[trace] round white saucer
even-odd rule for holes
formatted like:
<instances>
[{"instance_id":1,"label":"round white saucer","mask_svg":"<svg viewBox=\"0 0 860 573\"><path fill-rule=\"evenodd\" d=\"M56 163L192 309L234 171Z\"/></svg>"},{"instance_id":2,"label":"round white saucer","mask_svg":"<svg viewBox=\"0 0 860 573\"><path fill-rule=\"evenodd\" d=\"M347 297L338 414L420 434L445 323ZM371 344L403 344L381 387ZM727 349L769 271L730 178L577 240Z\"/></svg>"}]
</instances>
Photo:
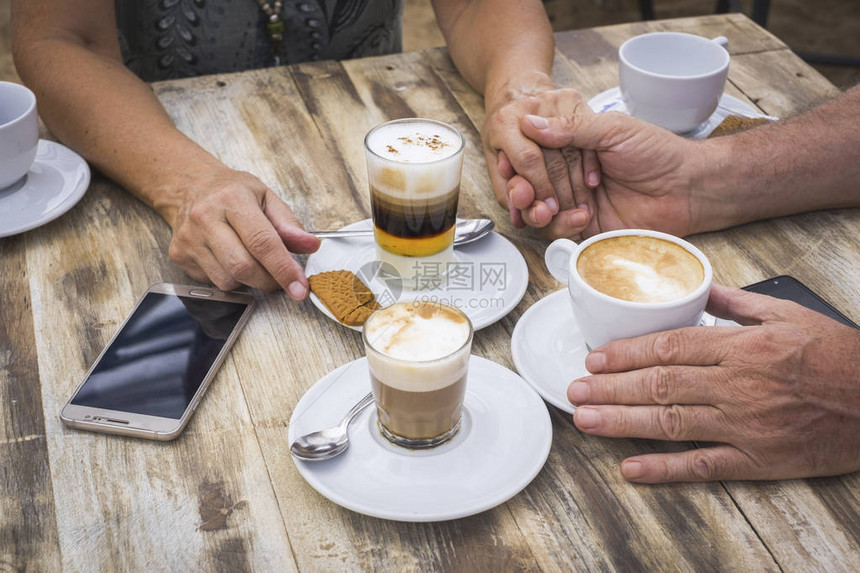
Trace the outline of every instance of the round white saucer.
<instances>
[{"instance_id":1,"label":"round white saucer","mask_svg":"<svg viewBox=\"0 0 860 573\"><path fill-rule=\"evenodd\" d=\"M589 351L580 333L572 311L568 290L564 288L546 296L529 308L519 319L514 329L511 340L512 357L517 371L545 401L568 413L574 413L575 407L567 400L567 389L573 380L590 375L584 364ZM717 319L705 312L699 326L713 326Z\"/></svg>"},{"instance_id":2,"label":"round white saucer","mask_svg":"<svg viewBox=\"0 0 860 573\"><path fill-rule=\"evenodd\" d=\"M552 443L552 426L546 407L537 395L513 372L494 362L472 355L470 361L463 419L460 431L450 442L429 450L409 450L392 445L381 436L376 425L377 416L374 407L366 408L350 424L350 447L337 458L320 462L307 462L293 458L299 472L314 489L335 503L362 514L399 521L425 522L455 519L479 513L507 501L528 485L544 465ZM290 420L288 438L290 444L300 435L337 424L342 416L371 389L367 361L362 358L335 369L315 383L298 402Z\"/></svg>"},{"instance_id":3,"label":"round white saucer","mask_svg":"<svg viewBox=\"0 0 860 573\"><path fill-rule=\"evenodd\" d=\"M692 139L705 139L728 115L737 115L749 118L764 118L774 121L778 121L776 117L762 114L757 110L740 100L728 94L722 94L718 107L708 120L695 129L682 135ZM622 99L619 87L614 87L595 96L588 101L588 105L597 113L602 113L608 111L616 111L627 113L626 107Z\"/></svg>"},{"instance_id":4,"label":"round white saucer","mask_svg":"<svg viewBox=\"0 0 860 573\"><path fill-rule=\"evenodd\" d=\"M75 205L84 195L90 182L90 170L83 158L68 148L58 143L39 139L35 161L26 176L11 186L0 190L0 237L10 236L30 230L52 221L65 213Z\"/></svg>"},{"instance_id":5,"label":"round white saucer","mask_svg":"<svg viewBox=\"0 0 860 573\"><path fill-rule=\"evenodd\" d=\"M458 272L440 280L436 288L418 291L405 288L398 293L376 275L361 271L376 260L374 237L332 238L324 239L319 250L308 257L305 269L306 276L333 270L348 270L358 274L383 306L399 301L426 300L442 302L457 307L469 317L476 331L501 319L517 305L525 293L528 283L528 270L526 262L519 250L502 235L494 232L481 240L455 248L452 266ZM310 298L314 305L327 316L340 324L315 294L311 293ZM367 219L345 226L343 230L372 229L371 220ZM348 327L358 331L361 327Z\"/></svg>"},{"instance_id":6,"label":"round white saucer","mask_svg":"<svg viewBox=\"0 0 860 573\"><path fill-rule=\"evenodd\" d=\"M511 349L513 360L518 372L544 400L566 412L573 413L575 408L568 400L566 394L568 387L573 380L589 374L584 365L588 350L579 332L570 304L568 292L566 288L546 296L529 308L519 319L512 334Z\"/></svg>"}]
</instances>

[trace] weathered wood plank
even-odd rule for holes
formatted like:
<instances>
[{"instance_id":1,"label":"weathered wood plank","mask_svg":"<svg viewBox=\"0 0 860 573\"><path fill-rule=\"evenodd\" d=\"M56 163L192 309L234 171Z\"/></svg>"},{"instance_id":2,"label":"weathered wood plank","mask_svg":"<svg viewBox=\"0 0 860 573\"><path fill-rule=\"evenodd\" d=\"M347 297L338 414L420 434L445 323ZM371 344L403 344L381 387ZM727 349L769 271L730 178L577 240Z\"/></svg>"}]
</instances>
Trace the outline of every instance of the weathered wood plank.
<instances>
[{"instance_id":1,"label":"weathered wood plank","mask_svg":"<svg viewBox=\"0 0 860 573\"><path fill-rule=\"evenodd\" d=\"M34 233L0 240L0 366L0 571L43 570L58 570L60 563L60 550L50 469L43 403L39 391L39 368L30 294L30 283L26 267L26 252L39 239Z\"/></svg>"}]
</instances>

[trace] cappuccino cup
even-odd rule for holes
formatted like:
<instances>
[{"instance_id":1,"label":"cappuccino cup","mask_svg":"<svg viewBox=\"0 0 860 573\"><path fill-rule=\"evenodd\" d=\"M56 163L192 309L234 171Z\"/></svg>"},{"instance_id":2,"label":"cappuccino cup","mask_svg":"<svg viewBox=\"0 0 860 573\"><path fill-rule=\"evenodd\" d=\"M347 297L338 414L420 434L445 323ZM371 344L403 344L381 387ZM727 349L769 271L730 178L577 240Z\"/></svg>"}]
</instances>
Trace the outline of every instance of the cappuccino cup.
<instances>
[{"instance_id":1,"label":"cappuccino cup","mask_svg":"<svg viewBox=\"0 0 860 573\"><path fill-rule=\"evenodd\" d=\"M459 430L465 393L473 330L468 317L457 308L434 302L400 302L374 312L363 325L363 336L376 406L380 433L393 444L407 448L416 449L435 447L450 440Z\"/></svg>"},{"instance_id":2,"label":"cappuccino cup","mask_svg":"<svg viewBox=\"0 0 860 573\"><path fill-rule=\"evenodd\" d=\"M712 281L712 268L706 256L692 244L672 235L654 231L629 229L602 233L578 244L566 239L559 239L550 244L545 254L545 263L553 277L567 285L574 317L587 346L593 349L612 341L665 330L698 325L706 305Z\"/></svg>"},{"instance_id":3,"label":"cappuccino cup","mask_svg":"<svg viewBox=\"0 0 860 573\"><path fill-rule=\"evenodd\" d=\"M631 115L677 133L689 132L707 120L716 110L726 82L730 58L727 50L728 40L724 37L709 39L690 34L671 32L655 32L634 37L624 42L619 50L619 83L621 96L627 110Z\"/></svg>"},{"instance_id":4,"label":"cappuccino cup","mask_svg":"<svg viewBox=\"0 0 860 573\"><path fill-rule=\"evenodd\" d=\"M32 91L20 84L0 81L0 190L9 187L25 176L34 162L37 151L39 138L36 99Z\"/></svg>"}]
</instances>

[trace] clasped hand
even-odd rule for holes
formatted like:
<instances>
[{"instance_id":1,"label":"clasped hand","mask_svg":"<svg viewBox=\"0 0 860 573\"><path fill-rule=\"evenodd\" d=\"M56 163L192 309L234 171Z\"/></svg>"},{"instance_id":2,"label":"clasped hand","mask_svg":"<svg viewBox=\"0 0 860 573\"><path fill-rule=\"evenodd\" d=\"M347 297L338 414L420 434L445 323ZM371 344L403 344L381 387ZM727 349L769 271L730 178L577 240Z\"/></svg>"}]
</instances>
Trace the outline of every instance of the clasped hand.
<instances>
[{"instance_id":1,"label":"clasped hand","mask_svg":"<svg viewBox=\"0 0 860 573\"><path fill-rule=\"evenodd\" d=\"M586 366L592 375L572 382L567 396L577 407L573 421L582 432L603 436L709 442L686 452L634 456L621 463L622 476L632 481L645 483L745 479L777 479L842 474L860 469L860 383L855 366L860 362L860 332L792 302L714 284L707 309L712 315L737 321L742 327L693 327L616 341L595 350L587 357Z\"/></svg>"}]
</instances>

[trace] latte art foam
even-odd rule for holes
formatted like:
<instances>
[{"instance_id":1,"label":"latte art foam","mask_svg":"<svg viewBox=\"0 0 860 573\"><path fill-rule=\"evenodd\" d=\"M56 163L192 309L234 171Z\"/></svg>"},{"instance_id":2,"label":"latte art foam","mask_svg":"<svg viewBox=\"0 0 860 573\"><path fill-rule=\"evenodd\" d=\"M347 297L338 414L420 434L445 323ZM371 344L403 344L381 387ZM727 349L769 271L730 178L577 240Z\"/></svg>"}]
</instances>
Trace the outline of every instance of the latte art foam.
<instances>
[{"instance_id":1,"label":"latte art foam","mask_svg":"<svg viewBox=\"0 0 860 573\"><path fill-rule=\"evenodd\" d=\"M704 268L699 260L680 245L659 238L644 236L622 236L601 240L587 247L577 259L577 272L584 281L595 289L612 297L631 302L656 303L672 301L682 298L696 290L704 281Z\"/></svg>"},{"instance_id":2,"label":"latte art foam","mask_svg":"<svg viewBox=\"0 0 860 573\"><path fill-rule=\"evenodd\" d=\"M398 303L372 314L364 326L365 339L375 352L368 354L372 373L384 384L406 391L425 392L445 387L455 382L464 375L468 364L468 353L457 353L468 342L472 327L463 315L448 307L426 303Z\"/></svg>"},{"instance_id":3,"label":"latte art foam","mask_svg":"<svg viewBox=\"0 0 860 573\"><path fill-rule=\"evenodd\" d=\"M366 335L375 349L390 357L402 360L423 361L438 359L446 356L463 346L469 336L469 325L462 317L446 308L431 304L397 304L387 309L371 323Z\"/></svg>"}]
</instances>

